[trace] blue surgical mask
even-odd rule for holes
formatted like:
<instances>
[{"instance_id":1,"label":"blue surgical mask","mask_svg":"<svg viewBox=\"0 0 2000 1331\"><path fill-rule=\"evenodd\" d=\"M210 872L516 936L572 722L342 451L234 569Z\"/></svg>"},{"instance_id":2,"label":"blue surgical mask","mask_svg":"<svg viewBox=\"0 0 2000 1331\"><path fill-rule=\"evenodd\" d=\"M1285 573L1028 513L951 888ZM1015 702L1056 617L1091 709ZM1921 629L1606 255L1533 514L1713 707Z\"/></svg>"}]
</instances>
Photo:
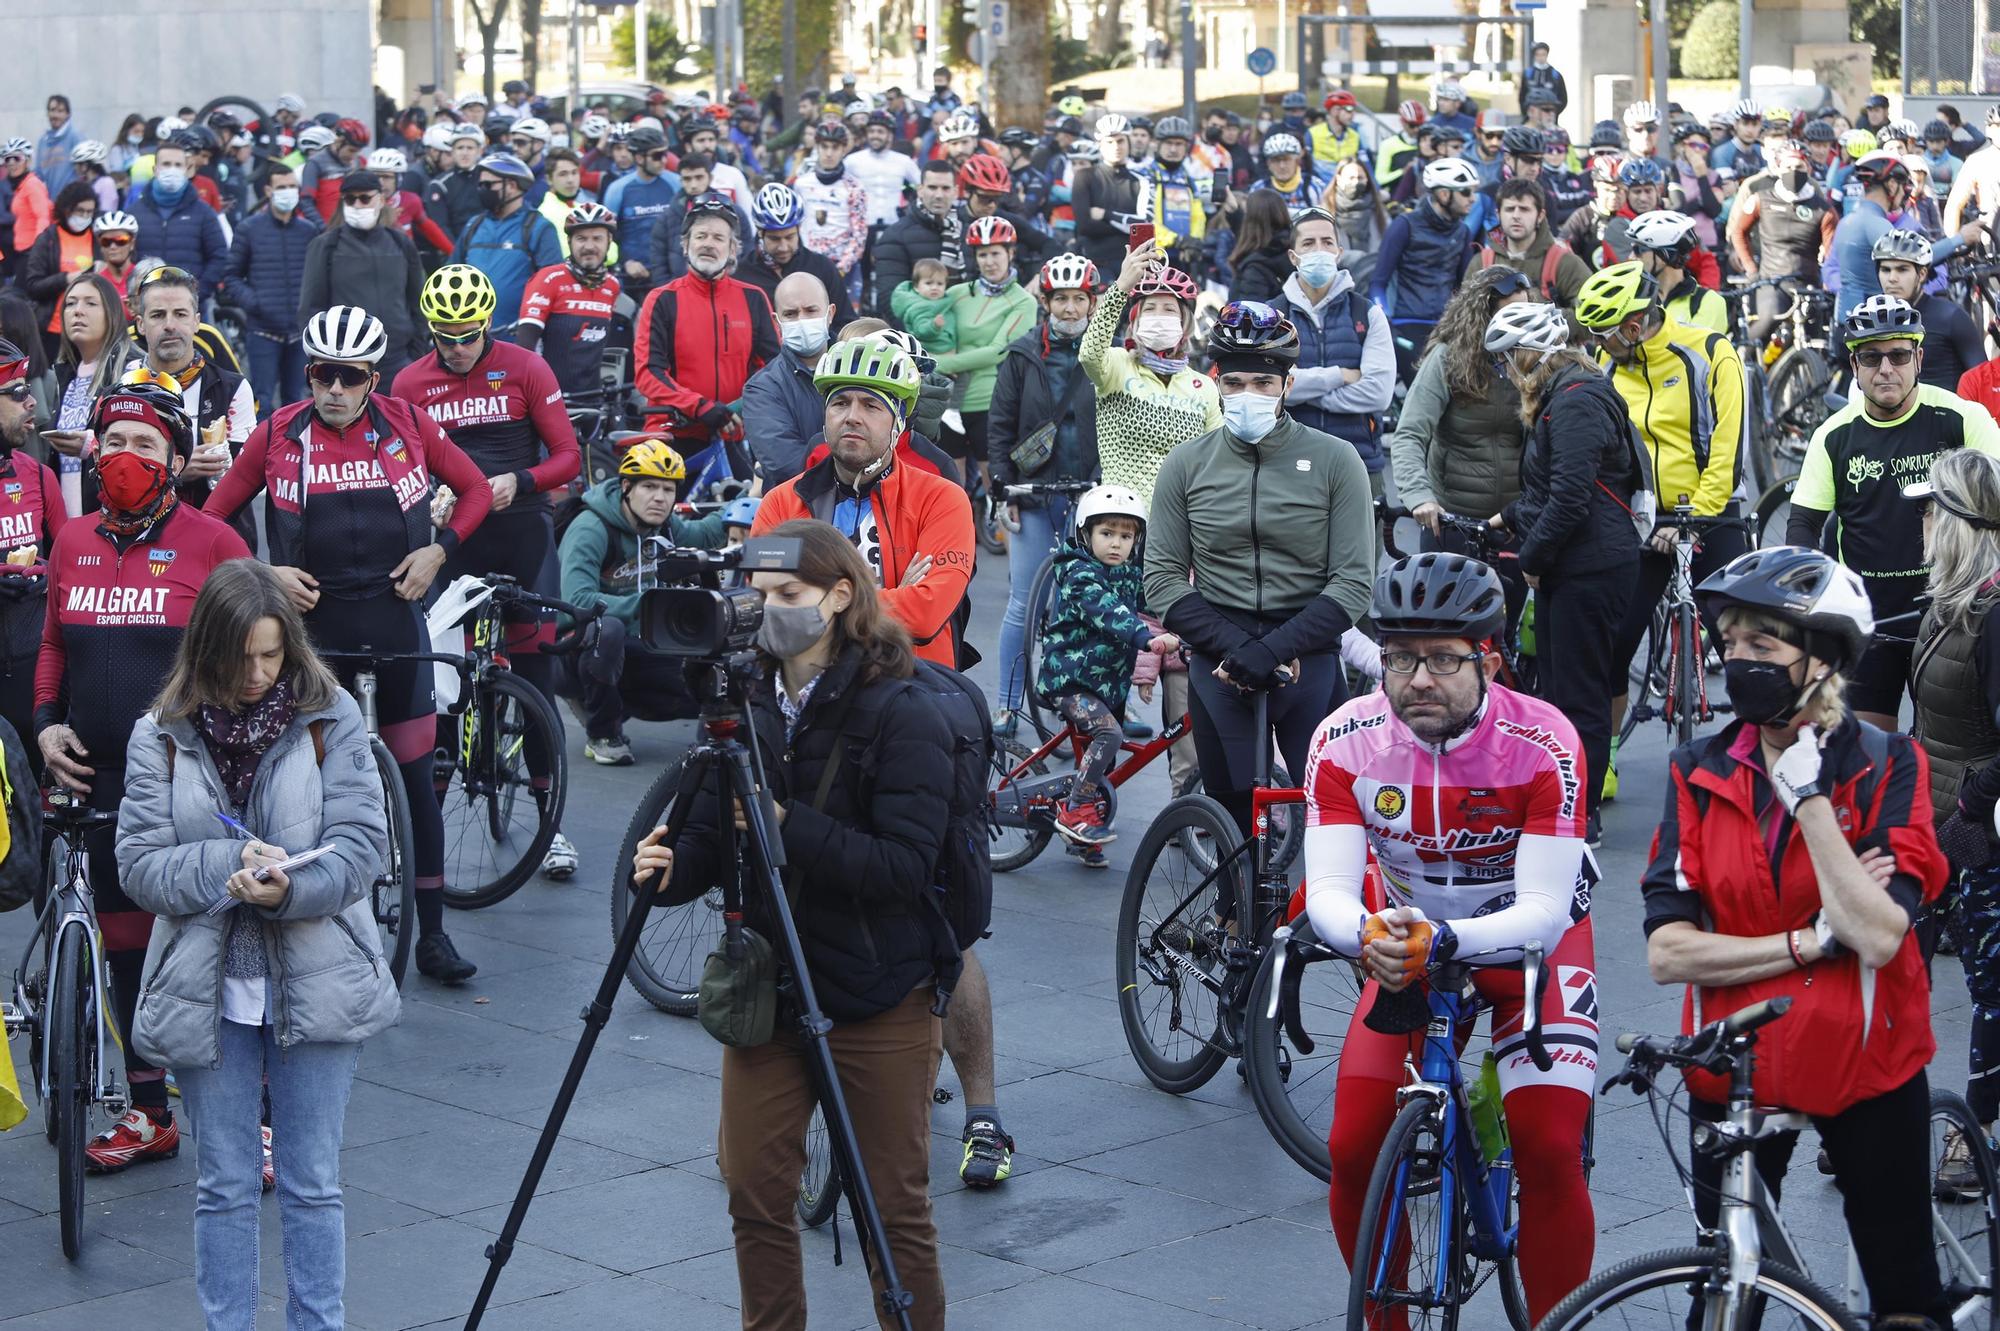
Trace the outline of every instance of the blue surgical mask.
<instances>
[{"instance_id":1,"label":"blue surgical mask","mask_svg":"<svg viewBox=\"0 0 2000 1331\"><path fill-rule=\"evenodd\" d=\"M1338 269L1338 256L1328 251L1310 251L1298 259L1297 272L1303 283L1312 289L1322 289L1330 285Z\"/></svg>"},{"instance_id":2,"label":"blue surgical mask","mask_svg":"<svg viewBox=\"0 0 2000 1331\"><path fill-rule=\"evenodd\" d=\"M1275 427L1282 404L1281 398L1249 391L1245 391L1221 397L1222 413L1228 430L1238 438L1250 443L1257 443Z\"/></svg>"}]
</instances>

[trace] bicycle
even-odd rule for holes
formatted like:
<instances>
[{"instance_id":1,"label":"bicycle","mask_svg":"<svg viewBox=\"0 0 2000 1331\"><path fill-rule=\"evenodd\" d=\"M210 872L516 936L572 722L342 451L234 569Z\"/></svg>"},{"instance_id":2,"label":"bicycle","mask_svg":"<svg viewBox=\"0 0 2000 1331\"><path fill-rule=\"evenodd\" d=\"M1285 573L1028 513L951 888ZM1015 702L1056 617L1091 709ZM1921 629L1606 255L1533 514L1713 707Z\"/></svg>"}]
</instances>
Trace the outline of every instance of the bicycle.
<instances>
[{"instance_id":1,"label":"bicycle","mask_svg":"<svg viewBox=\"0 0 2000 1331\"><path fill-rule=\"evenodd\" d=\"M513 577L486 573L477 580L490 592L471 611L466 630L467 652L457 663L463 683L458 704L438 715L438 745L434 779L445 826L445 902L458 909L491 907L517 890L538 867L560 825L567 789L567 760L560 720L538 690L512 673L506 662L506 611L516 607L569 615L574 626L540 651L557 655L578 649L603 606L584 608L522 588Z\"/></svg>"},{"instance_id":2,"label":"bicycle","mask_svg":"<svg viewBox=\"0 0 2000 1331\"><path fill-rule=\"evenodd\" d=\"M684 500L703 498L726 502L746 492L751 485L752 461L739 423L731 429L734 436L712 431L708 440L697 447L694 441L672 440L672 445L683 457L688 472L678 494ZM649 404L640 408L639 415L648 419L664 417L667 429L685 427L692 423L684 413L671 406Z\"/></svg>"},{"instance_id":3,"label":"bicycle","mask_svg":"<svg viewBox=\"0 0 2000 1331\"><path fill-rule=\"evenodd\" d=\"M114 1120L128 1112L130 1095L113 1079L122 1063L123 1036L116 1031L110 1009L111 982L96 915L84 837L94 830L117 825L117 811L90 810L82 798L58 787L45 794L44 829L55 838L42 847L46 882L58 876L12 977L13 1002L0 1004L0 1020L8 1037L24 1029L30 1036L31 1077L44 1108L46 1138L56 1146L61 1244L66 1259L76 1261L81 1253L86 1157L93 1108L99 1106ZM30 969L37 944L43 944L41 971Z\"/></svg>"},{"instance_id":4,"label":"bicycle","mask_svg":"<svg viewBox=\"0 0 2000 1331\"><path fill-rule=\"evenodd\" d=\"M1732 311L1730 339L1740 353L1746 376L1746 412L1755 424L1745 470L1753 489L1763 489L1799 472L1809 439L1832 412L1825 398L1833 383L1830 331L1835 295L1798 278L1765 278L1720 292ZM1756 318L1750 293L1766 289L1781 290L1792 298L1775 332L1760 344L1749 329Z\"/></svg>"},{"instance_id":5,"label":"bicycle","mask_svg":"<svg viewBox=\"0 0 2000 1331\"><path fill-rule=\"evenodd\" d=\"M1665 596L1654 611L1646 652L1630 663L1630 701L1617 738L1621 746L1643 721L1660 718L1674 728L1676 745L1689 743L1697 727L1730 710L1727 702L1711 702L1707 696L1706 667L1709 645L1694 596L1693 564L1700 535L1724 528L1737 528L1756 535L1749 521L1731 516L1698 517L1684 498L1671 511L1656 518L1657 526L1674 530L1674 566Z\"/></svg>"},{"instance_id":6,"label":"bicycle","mask_svg":"<svg viewBox=\"0 0 2000 1331\"><path fill-rule=\"evenodd\" d=\"M1043 557L1031 585L1027 606L1021 665L1022 707L1035 731L1045 739L1052 733L1044 713L1044 706L1034 689L1034 678L1039 673L1043 627L1054 596L1055 584L1055 554L1065 542L1068 533L1059 531L1056 535L1056 550ZM1072 512L1075 499L1097 487L1095 481L1062 478L1051 481L1024 482L1003 486L1006 501L1035 498L1063 501Z\"/></svg>"},{"instance_id":7,"label":"bicycle","mask_svg":"<svg viewBox=\"0 0 2000 1331\"><path fill-rule=\"evenodd\" d=\"M1692 1189L1692 1173L1676 1153L1671 1133L1672 1094L1662 1115L1656 1078L1666 1069L1697 1069L1730 1079L1728 1106L1722 1121L1697 1127L1693 1148L1723 1159L1719 1227L1702 1235L1703 1245L1646 1253L1597 1274L1562 1302L1541 1325L1541 1331L1568 1331L1618 1320L1623 1324L1732 1328L1789 1325L1836 1331L1860 1331L1866 1299L1851 1250L1845 1300L1814 1281L1754 1163L1755 1145L1763 1139L1810 1126L1805 1115L1759 1107L1752 1092L1757 1032L1789 1011L1793 999L1781 996L1756 1003L1686 1036L1619 1035L1616 1045L1629 1062L1602 1090L1628 1085L1646 1099L1683 1187ZM1932 1091L1933 1169L1942 1143L1936 1129L1963 1135L1981 1183L1976 1205L1933 1194L1933 1227L1946 1292L1956 1303L1952 1327L1992 1326L1993 1275L2000 1266L2000 1228L1995 1225L1995 1171L1984 1133L1961 1098L1948 1092Z\"/></svg>"},{"instance_id":8,"label":"bicycle","mask_svg":"<svg viewBox=\"0 0 2000 1331\"><path fill-rule=\"evenodd\" d=\"M582 463L574 486L579 493L616 474L617 458L622 442L635 434L629 427L629 396L634 386L632 382L612 379L607 366L607 380L599 390L565 394L565 405L579 441Z\"/></svg>"},{"instance_id":9,"label":"bicycle","mask_svg":"<svg viewBox=\"0 0 2000 1331\"><path fill-rule=\"evenodd\" d=\"M1468 556L1488 565L1505 578L1518 562L1517 552L1506 548L1512 541L1508 533L1484 520L1440 511L1437 520L1439 533L1450 532L1469 547ZM1510 615L1505 632L1492 643L1502 662L1498 683L1521 692L1536 692L1536 656L1523 645L1524 613ZM1393 559L1409 558L1421 552L1427 527L1408 509L1391 506L1378 499L1375 508L1382 535L1382 546Z\"/></svg>"}]
</instances>

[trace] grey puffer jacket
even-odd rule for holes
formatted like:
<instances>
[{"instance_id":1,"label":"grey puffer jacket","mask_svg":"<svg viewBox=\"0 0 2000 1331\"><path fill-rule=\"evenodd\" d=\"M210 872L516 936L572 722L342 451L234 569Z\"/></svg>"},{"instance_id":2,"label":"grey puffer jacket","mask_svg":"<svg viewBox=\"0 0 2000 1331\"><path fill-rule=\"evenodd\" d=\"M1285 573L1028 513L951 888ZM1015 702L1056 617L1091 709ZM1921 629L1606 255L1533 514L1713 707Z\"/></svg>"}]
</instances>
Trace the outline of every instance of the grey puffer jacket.
<instances>
[{"instance_id":1,"label":"grey puffer jacket","mask_svg":"<svg viewBox=\"0 0 2000 1331\"><path fill-rule=\"evenodd\" d=\"M143 1056L162 1067L218 1066L226 933L236 911L253 910L261 917L269 980L270 1016L281 1048L311 1042L358 1043L397 1022L399 996L379 949L368 889L387 858L386 815L376 768L356 703L343 692L323 711L300 714L261 760L241 820L263 839L295 853L330 843L330 853L292 872L288 896L274 909L239 905L217 916L204 913L241 862L242 840L228 835L214 815L229 808L219 772L191 722L143 717L133 729L116 848L122 887L135 903L157 915L145 963L133 1039ZM320 721L324 758L316 762L311 723Z\"/></svg>"}]
</instances>

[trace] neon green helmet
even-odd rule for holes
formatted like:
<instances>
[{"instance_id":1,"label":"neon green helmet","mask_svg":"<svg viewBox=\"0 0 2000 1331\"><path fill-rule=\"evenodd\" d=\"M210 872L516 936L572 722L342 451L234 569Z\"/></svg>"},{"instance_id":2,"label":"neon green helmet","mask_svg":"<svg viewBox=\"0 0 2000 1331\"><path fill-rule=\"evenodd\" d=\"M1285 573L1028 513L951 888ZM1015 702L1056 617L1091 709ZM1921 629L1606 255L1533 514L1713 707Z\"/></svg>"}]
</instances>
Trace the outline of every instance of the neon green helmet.
<instances>
[{"instance_id":1,"label":"neon green helmet","mask_svg":"<svg viewBox=\"0 0 2000 1331\"><path fill-rule=\"evenodd\" d=\"M815 388L827 397L844 388L857 387L877 392L908 408L916 402L922 377L912 357L895 346L868 337L839 342L828 349L818 362L813 378Z\"/></svg>"},{"instance_id":2,"label":"neon green helmet","mask_svg":"<svg viewBox=\"0 0 2000 1331\"><path fill-rule=\"evenodd\" d=\"M1853 159L1858 159L1876 150L1878 145L1876 135L1867 129L1857 128L1851 129L1841 136L1840 142L1847 155Z\"/></svg>"},{"instance_id":3,"label":"neon green helmet","mask_svg":"<svg viewBox=\"0 0 2000 1331\"><path fill-rule=\"evenodd\" d=\"M1609 266L1592 275L1579 289L1575 304L1575 313L1580 324L1594 331L1608 331L1630 316L1651 306L1658 299L1658 284L1635 260Z\"/></svg>"}]
</instances>

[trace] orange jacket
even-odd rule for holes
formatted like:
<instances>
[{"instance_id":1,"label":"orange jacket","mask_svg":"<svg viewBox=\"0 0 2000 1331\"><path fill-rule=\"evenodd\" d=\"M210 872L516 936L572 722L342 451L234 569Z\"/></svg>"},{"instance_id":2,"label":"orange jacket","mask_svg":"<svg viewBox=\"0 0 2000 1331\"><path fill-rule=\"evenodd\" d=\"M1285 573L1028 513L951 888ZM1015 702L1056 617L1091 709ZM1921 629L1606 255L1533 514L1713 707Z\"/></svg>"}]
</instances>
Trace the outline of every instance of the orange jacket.
<instances>
[{"instance_id":1,"label":"orange jacket","mask_svg":"<svg viewBox=\"0 0 2000 1331\"><path fill-rule=\"evenodd\" d=\"M964 488L951 479L896 463L866 492L874 515L879 549L878 575L883 608L911 632L918 656L956 669L956 648L950 619L966 592L973 569L975 546L971 507ZM830 457L764 495L751 534L760 536L784 522L798 518L833 519L836 503L855 494L837 478ZM933 562L925 576L909 586L900 585L908 568L921 554Z\"/></svg>"},{"instance_id":2,"label":"orange jacket","mask_svg":"<svg viewBox=\"0 0 2000 1331\"><path fill-rule=\"evenodd\" d=\"M42 231L50 225L53 219L53 204L48 192L39 178L30 171L16 182L11 207L14 220L13 245L15 252L25 254Z\"/></svg>"}]
</instances>

